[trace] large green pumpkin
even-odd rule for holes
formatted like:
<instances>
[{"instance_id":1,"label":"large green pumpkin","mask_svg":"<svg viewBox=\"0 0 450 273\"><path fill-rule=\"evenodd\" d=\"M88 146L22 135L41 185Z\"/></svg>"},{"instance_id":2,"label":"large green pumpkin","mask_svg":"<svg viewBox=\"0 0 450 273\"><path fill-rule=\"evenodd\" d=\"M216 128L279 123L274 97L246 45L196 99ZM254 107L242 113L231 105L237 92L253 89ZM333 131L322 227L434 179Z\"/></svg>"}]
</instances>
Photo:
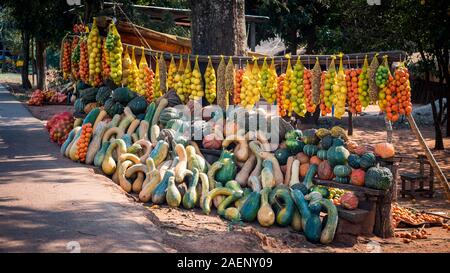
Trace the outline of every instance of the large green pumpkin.
<instances>
[{"instance_id":1,"label":"large green pumpkin","mask_svg":"<svg viewBox=\"0 0 450 273\"><path fill-rule=\"evenodd\" d=\"M302 139L305 144L309 144L316 145L319 143L319 139L316 134L317 129L309 129L304 131L303 130L303 134Z\"/></svg>"},{"instance_id":2,"label":"large green pumpkin","mask_svg":"<svg viewBox=\"0 0 450 273\"><path fill-rule=\"evenodd\" d=\"M280 165L286 165L288 158L290 155L289 151L286 149L285 149L279 148L281 149L277 149L274 153L275 158L277 159Z\"/></svg>"},{"instance_id":3,"label":"large green pumpkin","mask_svg":"<svg viewBox=\"0 0 450 273\"><path fill-rule=\"evenodd\" d=\"M336 165L333 170L333 172L336 176L337 177L347 177L351 174L352 170L348 165Z\"/></svg>"},{"instance_id":4,"label":"large green pumpkin","mask_svg":"<svg viewBox=\"0 0 450 273\"><path fill-rule=\"evenodd\" d=\"M368 169L365 175L365 186L370 188L382 190L386 190L389 189L393 181L393 177L392 173L388 168L384 167L376 166L377 167L372 167Z\"/></svg>"},{"instance_id":5,"label":"large green pumpkin","mask_svg":"<svg viewBox=\"0 0 450 273\"><path fill-rule=\"evenodd\" d=\"M361 156L359 162L360 163L360 167L366 170L376 165L376 158L374 154L375 153L368 152L370 153L366 153Z\"/></svg>"},{"instance_id":6,"label":"large green pumpkin","mask_svg":"<svg viewBox=\"0 0 450 273\"><path fill-rule=\"evenodd\" d=\"M345 147L341 146L333 146L329 149L328 150L327 155L327 159L329 162L331 166L341 165L345 165L347 162L348 157L350 154L348 150Z\"/></svg>"},{"instance_id":7,"label":"large green pumpkin","mask_svg":"<svg viewBox=\"0 0 450 273\"><path fill-rule=\"evenodd\" d=\"M308 144L303 147L303 152L307 155L311 157L312 156L316 155L318 150L317 146L316 145Z\"/></svg>"},{"instance_id":8,"label":"large green pumpkin","mask_svg":"<svg viewBox=\"0 0 450 273\"><path fill-rule=\"evenodd\" d=\"M320 144L319 144L322 149L327 150L333 145L333 137L330 135L326 136L320 141Z\"/></svg>"},{"instance_id":9,"label":"large green pumpkin","mask_svg":"<svg viewBox=\"0 0 450 273\"><path fill-rule=\"evenodd\" d=\"M348 163L350 166L351 167L355 169L359 169L360 167L360 157L358 155L354 154L350 154L348 158Z\"/></svg>"},{"instance_id":10,"label":"large green pumpkin","mask_svg":"<svg viewBox=\"0 0 450 273\"><path fill-rule=\"evenodd\" d=\"M135 115L137 115L141 113L144 113L147 107L147 102L145 98L141 96L137 96L128 103L127 105Z\"/></svg>"},{"instance_id":11,"label":"large green pumpkin","mask_svg":"<svg viewBox=\"0 0 450 273\"><path fill-rule=\"evenodd\" d=\"M323 149L319 150L318 149L317 156L322 160L326 160L327 158L327 150Z\"/></svg>"}]
</instances>

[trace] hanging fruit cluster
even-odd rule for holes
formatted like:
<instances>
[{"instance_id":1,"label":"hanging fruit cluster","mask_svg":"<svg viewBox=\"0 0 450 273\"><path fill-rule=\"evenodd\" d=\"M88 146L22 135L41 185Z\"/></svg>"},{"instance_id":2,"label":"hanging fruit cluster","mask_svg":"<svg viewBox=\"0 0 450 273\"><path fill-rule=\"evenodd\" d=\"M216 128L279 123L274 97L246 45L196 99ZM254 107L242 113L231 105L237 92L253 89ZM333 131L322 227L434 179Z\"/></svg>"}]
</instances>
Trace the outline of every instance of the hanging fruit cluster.
<instances>
[{"instance_id":1,"label":"hanging fruit cluster","mask_svg":"<svg viewBox=\"0 0 450 273\"><path fill-rule=\"evenodd\" d=\"M235 105L237 105L241 103L241 99L240 98L242 82L243 77L245 70L241 68L237 70L235 74L235 86L233 96L233 101Z\"/></svg>"},{"instance_id":2,"label":"hanging fruit cluster","mask_svg":"<svg viewBox=\"0 0 450 273\"><path fill-rule=\"evenodd\" d=\"M177 70L173 55L171 55L171 60L168 68L167 79L167 88L170 89L174 88L175 86L175 77L177 73Z\"/></svg>"},{"instance_id":3,"label":"hanging fruit cluster","mask_svg":"<svg viewBox=\"0 0 450 273\"><path fill-rule=\"evenodd\" d=\"M376 79L375 81L379 89L378 96L378 104L381 110L384 111L387 105L387 101L390 101L392 98L392 92L390 88L390 87L394 87L393 84L394 79L391 74L389 69L387 60L387 56L383 56L383 63L378 67L375 77L376 75Z\"/></svg>"},{"instance_id":4,"label":"hanging fruit cluster","mask_svg":"<svg viewBox=\"0 0 450 273\"><path fill-rule=\"evenodd\" d=\"M387 119L393 122L397 121L401 115L411 114L412 110L411 97L411 91L409 79L409 74L408 70L404 65L400 65L394 72L394 77L390 76L388 80L388 86L386 96L386 105L385 110Z\"/></svg>"},{"instance_id":5,"label":"hanging fruit cluster","mask_svg":"<svg viewBox=\"0 0 450 273\"><path fill-rule=\"evenodd\" d=\"M347 87L343 65L342 58L343 54L341 54L340 57L340 62L339 69L337 75L335 84L333 86L333 103L335 107L334 112L335 117L339 119L345 114L345 108L347 97Z\"/></svg>"},{"instance_id":6,"label":"hanging fruit cluster","mask_svg":"<svg viewBox=\"0 0 450 273\"><path fill-rule=\"evenodd\" d=\"M316 109L316 105L313 103L312 90L312 83L311 85L312 78L312 74L311 70L307 69L305 69L304 72L303 77L304 75L303 84L303 85L305 97L306 111L310 113L314 113Z\"/></svg>"},{"instance_id":7,"label":"hanging fruit cluster","mask_svg":"<svg viewBox=\"0 0 450 273\"><path fill-rule=\"evenodd\" d=\"M182 102L185 102L185 99L183 86L184 80L183 81L184 75L184 66L182 56L180 56L180 59L177 71L174 78L174 87L176 92L178 96Z\"/></svg>"},{"instance_id":8,"label":"hanging fruit cluster","mask_svg":"<svg viewBox=\"0 0 450 273\"><path fill-rule=\"evenodd\" d=\"M159 64L159 72L160 86L160 90L161 94L165 94L167 90L167 72L166 61L165 61L163 53L161 53L159 60L158 58Z\"/></svg>"},{"instance_id":9,"label":"hanging fruit cluster","mask_svg":"<svg viewBox=\"0 0 450 273\"><path fill-rule=\"evenodd\" d=\"M109 78L111 74L111 69L108 61L109 59L109 53L107 49L106 48L106 39L102 39L102 77L105 79Z\"/></svg>"},{"instance_id":10,"label":"hanging fruit cluster","mask_svg":"<svg viewBox=\"0 0 450 273\"><path fill-rule=\"evenodd\" d=\"M78 80L80 76L79 70L80 54L80 47L79 40L80 40L78 36L75 36L72 41L72 45L71 64L71 69L72 77L76 80Z\"/></svg>"},{"instance_id":11,"label":"hanging fruit cluster","mask_svg":"<svg viewBox=\"0 0 450 273\"><path fill-rule=\"evenodd\" d=\"M79 70L80 78L85 84L89 83L89 59L88 46L86 37L82 37L80 41L80 55Z\"/></svg>"},{"instance_id":12,"label":"hanging fruit cluster","mask_svg":"<svg viewBox=\"0 0 450 273\"><path fill-rule=\"evenodd\" d=\"M101 65L102 67L101 58L101 38L96 24L96 20L94 17L93 25L88 37L88 42L89 64L89 80L90 84L94 86L98 86L102 83L101 74Z\"/></svg>"},{"instance_id":13,"label":"hanging fruit cluster","mask_svg":"<svg viewBox=\"0 0 450 273\"><path fill-rule=\"evenodd\" d=\"M198 60L198 56L197 56L195 61L194 68L192 72L192 76L190 82L191 82L190 93L189 99L192 100L196 101L201 100L201 99L204 95L202 77L199 67Z\"/></svg>"},{"instance_id":14,"label":"hanging fruit cluster","mask_svg":"<svg viewBox=\"0 0 450 273\"><path fill-rule=\"evenodd\" d=\"M142 52L141 54L141 58L139 63L138 78L137 82L136 91L139 94L143 96L147 94L147 74L146 69L148 69L148 65L145 56L144 52L144 48L141 48Z\"/></svg>"},{"instance_id":15,"label":"hanging fruit cluster","mask_svg":"<svg viewBox=\"0 0 450 273\"><path fill-rule=\"evenodd\" d=\"M154 99L157 99L162 96L160 89L160 74L159 63L159 59L158 55L154 58L156 58L155 63L156 61L155 70L155 74L153 83Z\"/></svg>"},{"instance_id":16,"label":"hanging fruit cluster","mask_svg":"<svg viewBox=\"0 0 450 273\"><path fill-rule=\"evenodd\" d=\"M139 70L138 68L136 59L135 54L135 49L133 46L132 51L131 62L130 69L128 75L128 86L131 90L136 91L137 91L138 77Z\"/></svg>"},{"instance_id":17,"label":"hanging fruit cluster","mask_svg":"<svg viewBox=\"0 0 450 273\"><path fill-rule=\"evenodd\" d=\"M63 75L64 79L68 79L71 73L71 41L67 38L63 40L63 52L62 65Z\"/></svg>"},{"instance_id":18,"label":"hanging fruit cluster","mask_svg":"<svg viewBox=\"0 0 450 273\"><path fill-rule=\"evenodd\" d=\"M77 143L77 155L79 159L80 162L84 162L86 158L88 148L89 144L92 134L92 123L88 123L83 125L81 131L81 135Z\"/></svg>"},{"instance_id":19,"label":"hanging fruit cluster","mask_svg":"<svg viewBox=\"0 0 450 273\"><path fill-rule=\"evenodd\" d=\"M379 65L378 56L378 52L373 58L368 69L368 78L369 94L370 102L375 104L378 99L378 87L375 80L376 76L376 72Z\"/></svg>"},{"instance_id":20,"label":"hanging fruit cluster","mask_svg":"<svg viewBox=\"0 0 450 273\"><path fill-rule=\"evenodd\" d=\"M286 74L283 73L277 77L277 106L278 114L282 117L283 117L287 115L287 109L284 108L284 100L286 100L283 89L284 89L284 82Z\"/></svg>"},{"instance_id":21,"label":"hanging fruit cluster","mask_svg":"<svg viewBox=\"0 0 450 273\"><path fill-rule=\"evenodd\" d=\"M234 90L234 89L235 67L233 62L231 56L230 56L227 64L225 70L225 94L224 101L223 103L228 107L230 100L230 94L233 94Z\"/></svg>"},{"instance_id":22,"label":"hanging fruit cluster","mask_svg":"<svg viewBox=\"0 0 450 273\"><path fill-rule=\"evenodd\" d=\"M216 95L217 101L216 99L216 104L223 109L227 107L225 95L226 97L226 89L225 84L226 78L225 80L226 67L225 63L224 58L222 55L217 70L217 80Z\"/></svg>"},{"instance_id":23,"label":"hanging fruit cluster","mask_svg":"<svg viewBox=\"0 0 450 273\"><path fill-rule=\"evenodd\" d=\"M370 102L369 90L368 75L368 61L367 56L366 54L362 68L358 74L358 97L361 104L364 108L368 106Z\"/></svg>"},{"instance_id":24,"label":"hanging fruit cluster","mask_svg":"<svg viewBox=\"0 0 450 273\"><path fill-rule=\"evenodd\" d=\"M293 77L293 71L291 63L290 57L289 57L284 79L283 82L282 101L283 99L283 109L285 109L286 113L287 114L291 115L292 109L292 105L290 99L290 84L291 80Z\"/></svg>"},{"instance_id":25,"label":"hanging fruit cluster","mask_svg":"<svg viewBox=\"0 0 450 273\"><path fill-rule=\"evenodd\" d=\"M335 56L332 56L332 59L330 63L329 67L327 71L323 72L322 76L321 93L321 105L320 105L322 116L326 116L326 115L331 113L334 99L333 88L335 84L335 79L336 75L335 64L334 59L335 61Z\"/></svg>"},{"instance_id":26,"label":"hanging fruit cluster","mask_svg":"<svg viewBox=\"0 0 450 273\"><path fill-rule=\"evenodd\" d=\"M388 82L389 74L389 69L387 61L387 55L383 56L383 63L379 66L378 67L375 74L375 81L376 85L380 88L384 88L387 82Z\"/></svg>"},{"instance_id":27,"label":"hanging fruit cluster","mask_svg":"<svg viewBox=\"0 0 450 273\"><path fill-rule=\"evenodd\" d=\"M252 108L259 99L260 93L259 84L260 86L259 77L259 69L258 64L256 59L255 59L252 67L247 63L245 70L244 76L243 77L241 91L240 95L241 101L241 105L247 108Z\"/></svg>"},{"instance_id":28,"label":"hanging fruit cluster","mask_svg":"<svg viewBox=\"0 0 450 273\"><path fill-rule=\"evenodd\" d=\"M205 80L205 96L207 100L210 104L212 104L216 98L216 77L214 68L212 65L211 59L212 58L208 57L208 61L207 68L206 68L204 76Z\"/></svg>"},{"instance_id":29,"label":"hanging fruit cluster","mask_svg":"<svg viewBox=\"0 0 450 273\"><path fill-rule=\"evenodd\" d=\"M122 62L122 85L127 86L128 84L128 80L131 73L131 59L128 52L128 45L125 50L125 53Z\"/></svg>"},{"instance_id":30,"label":"hanging fruit cluster","mask_svg":"<svg viewBox=\"0 0 450 273\"><path fill-rule=\"evenodd\" d=\"M272 58L272 62L269 68L265 57L264 60L260 73L261 89L261 94L266 101L270 104L271 104L276 100L277 88L277 80L276 82L277 77L274 65L274 61Z\"/></svg>"},{"instance_id":31,"label":"hanging fruit cluster","mask_svg":"<svg viewBox=\"0 0 450 273\"><path fill-rule=\"evenodd\" d=\"M144 71L145 71L146 92L146 98L148 102L150 102L154 101L154 91L153 86L154 78L155 74L151 68L147 67L146 67Z\"/></svg>"},{"instance_id":32,"label":"hanging fruit cluster","mask_svg":"<svg viewBox=\"0 0 450 273\"><path fill-rule=\"evenodd\" d=\"M314 66L312 70L311 89L312 95L312 102L315 106L319 105L320 101L321 87L321 75L322 73L319 61L317 57L316 56L316 61Z\"/></svg>"},{"instance_id":33,"label":"hanging fruit cluster","mask_svg":"<svg viewBox=\"0 0 450 273\"><path fill-rule=\"evenodd\" d=\"M304 67L299 57L298 56L296 63L293 68L293 72L290 79L290 100L292 104L292 110L300 116L303 117L306 112L306 106L304 88L303 84L304 82Z\"/></svg>"},{"instance_id":34,"label":"hanging fruit cluster","mask_svg":"<svg viewBox=\"0 0 450 273\"><path fill-rule=\"evenodd\" d=\"M110 67L111 71L111 78L116 85L120 84L122 77L122 57L123 49L120 36L114 24L110 24L109 29L106 40L106 46L108 53L108 63Z\"/></svg>"},{"instance_id":35,"label":"hanging fruit cluster","mask_svg":"<svg viewBox=\"0 0 450 273\"><path fill-rule=\"evenodd\" d=\"M361 69L346 69L345 72L348 94L348 99L347 97L349 111L354 114L359 113L362 111L361 103L359 99L358 92L358 78L359 74L361 71Z\"/></svg>"}]
</instances>

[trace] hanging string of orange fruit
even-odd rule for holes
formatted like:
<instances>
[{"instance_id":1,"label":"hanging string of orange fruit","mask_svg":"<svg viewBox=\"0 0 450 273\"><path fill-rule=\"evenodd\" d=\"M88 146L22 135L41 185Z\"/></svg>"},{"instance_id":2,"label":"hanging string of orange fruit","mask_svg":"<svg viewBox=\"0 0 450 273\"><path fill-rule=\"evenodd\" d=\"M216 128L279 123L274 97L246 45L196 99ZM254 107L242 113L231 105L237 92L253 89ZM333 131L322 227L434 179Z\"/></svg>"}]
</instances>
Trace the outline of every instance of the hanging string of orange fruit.
<instances>
[{"instance_id":1,"label":"hanging string of orange fruit","mask_svg":"<svg viewBox=\"0 0 450 273\"><path fill-rule=\"evenodd\" d=\"M71 73L71 58L72 44L69 38L65 37L63 40L62 53L63 51L62 58L62 64L63 76L66 81L69 77Z\"/></svg>"},{"instance_id":2,"label":"hanging string of orange fruit","mask_svg":"<svg viewBox=\"0 0 450 273\"><path fill-rule=\"evenodd\" d=\"M78 80L80 76L79 70L80 54L80 47L79 40L80 40L78 36L75 36L72 41L72 45L71 64L71 70L72 76L74 80Z\"/></svg>"},{"instance_id":3,"label":"hanging string of orange fruit","mask_svg":"<svg viewBox=\"0 0 450 273\"><path fill-rule=\"evenodd\" d=\"M89 55L88 50L87 39L86 37L82 37L80 41L80 57L79 68L80 78L85 84L89 83Z\"/></svg>"},{"instance_id":4,"label":"hanging string of orange fruit","mask_svg":"<svg viewBox=\"0 0 450 273\"><path fill-rule=\"evenodd\" d=\"M313 103L312 88L312 71L308 69L305 68L303 76L303 84L305 100L306 107L306 111L310 113L314 113L316 109L316 105Z\"/></svg>"},{"instance_id":5,"label":"hanging string of orange fruit","mask_svg":"<svg viewBox=\"0 0 450 273\"><path fill-rule=\"evenodd\" d=\"M286 110L288 115L291 116L292 110L292 104L290 98L290 90L291 84L290 84L293 78L293 71L290 58L290 54L285 57L288 58L287 69L286 67L285 76L283 82L283 109L285 109Z\"/></svg>"},{"instance_id":6,"label":"hanging string of orange fruit","mask_svg":"<svg viewBox=\"0 0 450 273\"><path fill-rule=\"evenodd\" d=\"M348 103L348 108L350 112L354 114L359 113L360 113L362 109L360 99L359 101L358 92L358 72L362 70L358 69L351 68L353 69L346 69L345 72L346 81L347 85L348 95L347 99Z\"/></svg>"},{"instance_id":7,"label":"hanging string of orange fruit","mask_svg":"<svg viewBox=\"0 0 450 273\"><path fill-rule=\"evenodd\" d=\"M288 109L284 108L284 102L286 99L286 97L284 93L284 83L286 75L286 74L283 73L277 77L277 108L279 116L283 117L287 115Z\"/></svg>"},{"instance_id":8,"label":"hanging string of orange fruit","mask_svg":"<svg viewBox=\"0 0 450 273\"><path fill-rule=\"evenodd\" d=\"M237 105L241 103L241 98L240 98L242 82L243 77L245 70L241 68L240 67L237 71L236 69L235 78L235 85L233 97L233 101L235 105Z\"/></svg>"}]
</instances>

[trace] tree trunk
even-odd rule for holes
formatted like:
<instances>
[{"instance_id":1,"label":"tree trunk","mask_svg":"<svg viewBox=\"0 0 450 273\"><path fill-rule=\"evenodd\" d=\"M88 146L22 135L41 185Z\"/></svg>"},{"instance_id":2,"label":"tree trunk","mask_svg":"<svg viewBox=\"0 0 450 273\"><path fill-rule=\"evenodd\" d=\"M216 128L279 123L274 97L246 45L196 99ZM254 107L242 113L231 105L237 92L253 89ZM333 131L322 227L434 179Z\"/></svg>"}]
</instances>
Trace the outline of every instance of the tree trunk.
<instances>
[{"instance_id":1,"label":"tree trunk","mask_svg":"<svg viewBox=\"0 0 450 273\"><path fill-rule=\"evenodd\" d=\"M46 75L46 44L44 41L40 40L36 40L36 58L37 78L37 88L43 90L45 89Z\"/></svg>"},{"instance_id":2,"label":"tree trunk","mask_svg":"<svg viewBox=\"0 0 450 273\"><path fill-rule=\"evenodd\" d=\"M430 93L429 82L430 75L429 71L425 72L426 89L428 93L429 91L431 96L431 105L434 123L435 129L435 149L438 150L442 150L444 149L443 138L440 124L440 120L438 120L437 108L436 107L435 100L435 96L433 92L431 92Z\"/></svg>"},{"instance_id":3,"label":"tree trunk","mask_svg":"<svg viewBox=\"0 0 450 273\"><path fill-rule=\"evenodd\" d=\"M245 55L246 44L245 13L245 5L244 0L190 0L191 12L191 20L192 54L207 55L219 54L226 55Z\"/></svg>"},{"instance_id":4,"label":"tree trunk","mask_svg":"<svg viewBox=\"0 0 450 273\"><path fill-rule=\"evenodd\" d=\"M290 55L296 55L297 51L297 30L295 29L289 33L289 37L287 42L286 40L287 50L288 52L292 54Z\"/></svg>"},{"instance_id":5,"label":"tree trunk","mask_svg":"<svg viewBox=\"0 0 450 273\"><path fill-rule=\"evenodd\" d=\"M92 18L93 17L101 10L103 9L104 0L85 0L84 3L85 8L84 11L84 22L86 23L91 22Z\"/></svg>"},{"instance_id":6,"label":"tree trunk","mask_svg":"<svg viewBox=\"0 0 450 273\"><path fill-rule=\"evenodd\" d=\"M28 77L28 73L30 46L30 34L28 31L24 31L23 33L22 31L22 43L23 61L23 65L21 70L22 86L25 89L31 89L32 87Z\"/></svg>"}]
</instances>

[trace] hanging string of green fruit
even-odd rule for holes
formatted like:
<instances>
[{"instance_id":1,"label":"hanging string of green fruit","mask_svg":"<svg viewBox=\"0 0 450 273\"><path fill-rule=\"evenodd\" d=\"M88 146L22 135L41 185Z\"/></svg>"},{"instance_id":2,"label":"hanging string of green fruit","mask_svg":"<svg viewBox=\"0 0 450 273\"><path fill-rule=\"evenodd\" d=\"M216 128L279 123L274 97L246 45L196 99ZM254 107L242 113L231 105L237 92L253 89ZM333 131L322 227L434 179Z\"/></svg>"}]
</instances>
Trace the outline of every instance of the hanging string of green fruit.
<instances>
[{"instance_id":1,"label":"hanging string of green fruit","mask_svg":"<svg viewBox=\"0 0 450 273\"><path fill-rule=\"evenodd\" d=\"M378 98L378 87L376 83L376 72L379 65L378 56L378 52L373 58L368 69L368 78L369 94L370 102L374 104L377 102Z\"/></svg>"},{"instance_id":2,"label":"hanging string of green fruit","mask_svg":"<svg viewBox=\"0 0 450 273\"><path fill-rule=\"evenodd\" d=\"M270 67L267 63L267 58L264 58L264 61L260 71L261 90L261 94L266 101L270 104L271 104L275 101L276 97L277 88L276 81L276 77L277 77L275 69L274 70L273 57L272 59L272 63Z\"/></svg>"},{"instance_id":3,"label":"hanging string of green fruit","mask_svg":"<svg viewBox=\"0 0 450 273\"><path fill-rule=\"evenodd\" d=\"M389 93L389 91L387 91L388 87L388 82L389 78L393 79L390 72L387 59L389 57L386 55L384 56L383 57L383 61L381 65L379 65L375 74L375 82L378 88L379 88L378 97L378 104L381 110L384 111L385 109L387 100L386 99L387 93Z\"/></svg>"},{"instance_id":4,"label":"hanging string of green fruit","mask_svg":"<svg viewBox=\"0 0 450 273\"><path fill-rule=\"evenodd\" d=\"M332 107L334 103L335 99L337 103L337 98L333 92L335 83L336 72L335 63L335 56L333 56L332 55L330 64L327 71L324 71L323 76L322 82L323 82L322 86L321 109L322 116L326 116L326 115L331 113L332 111Z\"/></svg>"},{"instance_id":5,"label":"hanging string of green fruit","mask_svg":"<svg viewBox=\"0 0 450 273\"><path fill-rule=\"evenodd\" d=\"M300 116L303 117L306 113L306 108L304 90L303 82L304 80L304 66L299 57L298 56L296 63L293 68L293 72L290 79L290 98L292 105L292 110Z\"/></svg>"},{"instance_id":6,"label":"hanging string of green fruit","mask_svg":"<svg viewBox=\"0 0 450 273\"><path fill-rule=\"evenodd\" d=\"M123 48L120 36L115 25L112 22L109 26L105 45L108 53L108 63L110 67L111 71L110 76L114 83L118 85L121 83L122 77L122 58Z\"/></svg>"}]
</instances>

